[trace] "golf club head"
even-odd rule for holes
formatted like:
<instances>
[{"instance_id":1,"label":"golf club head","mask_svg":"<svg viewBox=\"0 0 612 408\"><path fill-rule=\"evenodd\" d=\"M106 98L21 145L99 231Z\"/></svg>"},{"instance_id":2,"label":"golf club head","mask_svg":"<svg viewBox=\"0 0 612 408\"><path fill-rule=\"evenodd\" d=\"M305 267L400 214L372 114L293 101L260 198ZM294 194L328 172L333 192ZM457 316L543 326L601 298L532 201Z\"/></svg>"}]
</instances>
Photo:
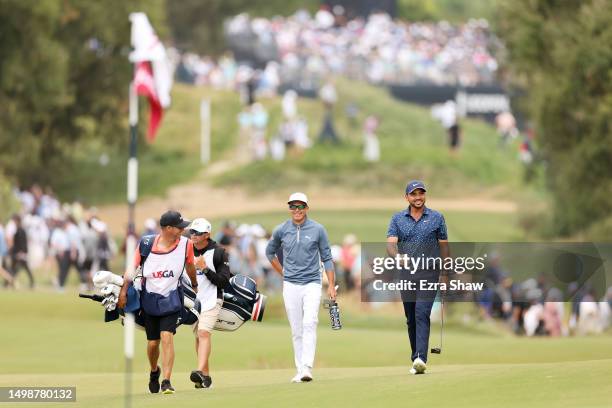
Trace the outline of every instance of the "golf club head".
<instances>
[{"instance_id":1,"label":"golf club head","mask_svg":"<svg viewBox=\"0 0 612 408\"><path fill-rule=\"evenodd\" d=\"M433 348L431 348L430 352L434 354L441 354L441 348L437 347Z\"/></svg>"}]
</instances>

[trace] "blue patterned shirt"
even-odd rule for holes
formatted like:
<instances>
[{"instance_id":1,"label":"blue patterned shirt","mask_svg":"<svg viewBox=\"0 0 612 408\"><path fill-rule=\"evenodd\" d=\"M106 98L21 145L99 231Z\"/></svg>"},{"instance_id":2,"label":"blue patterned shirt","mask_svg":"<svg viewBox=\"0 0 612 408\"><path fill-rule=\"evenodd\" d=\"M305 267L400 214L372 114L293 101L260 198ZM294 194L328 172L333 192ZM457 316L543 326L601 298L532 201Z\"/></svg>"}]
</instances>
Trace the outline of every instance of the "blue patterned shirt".
<instances>
[{"instance_id":1,"label":"blue patterned shirt","mask_svg":"<svg viewBox=\"0 0 612 408\"><path fill-rule=\"evenodd\" d=\"M438 240L447 240L448 238L445 220L442 214L426 207L421 217L417 222L410 214L410 206L408 208L393 215L389 224L387 233L387 237L397 237L399 253L408 255L412 257L419 257L423 255L432 257L436 257L440 256L440 249Z\"/></svg>"}]
</instances>

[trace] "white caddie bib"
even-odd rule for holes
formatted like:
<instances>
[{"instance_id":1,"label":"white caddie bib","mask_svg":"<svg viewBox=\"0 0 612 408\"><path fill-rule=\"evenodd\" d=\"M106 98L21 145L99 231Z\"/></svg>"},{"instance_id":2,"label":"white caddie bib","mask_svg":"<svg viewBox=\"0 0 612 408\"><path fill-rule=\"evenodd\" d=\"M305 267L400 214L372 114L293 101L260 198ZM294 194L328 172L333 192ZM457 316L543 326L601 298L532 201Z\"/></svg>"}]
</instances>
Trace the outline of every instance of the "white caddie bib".
<instances>
[{"instance_id":1,"label":"white caddie bib","mask_svg":"<svg viewBox=\"0 0 612 408\"><path fill-rule=\"evenodd\" d=\"M162 254L155 253L151 251L144 263L142 274L146 281L146 291L159 294L166 297L170 292L178 287L178 283L184 269L188 240L187 238L181 236L177 247L172 251L168 253Z\"/></svg>"},{"instance_id":2,"label":"white caddie bib","mask_svg":"<svg viewBox=\"0 0 612 408\"><path fill-rule=\"evenodd\" d=\"M207 311L212 309L216 306L217 298L217 287L207 278L202 270L197 270L197 275L198 289L197 298L200 302L201 306L201 311ZM203 254L207 268L216 273L216 270L213 261L213 257L215 249L214 248L207 251Z\"/></svg>"}]
</instances>

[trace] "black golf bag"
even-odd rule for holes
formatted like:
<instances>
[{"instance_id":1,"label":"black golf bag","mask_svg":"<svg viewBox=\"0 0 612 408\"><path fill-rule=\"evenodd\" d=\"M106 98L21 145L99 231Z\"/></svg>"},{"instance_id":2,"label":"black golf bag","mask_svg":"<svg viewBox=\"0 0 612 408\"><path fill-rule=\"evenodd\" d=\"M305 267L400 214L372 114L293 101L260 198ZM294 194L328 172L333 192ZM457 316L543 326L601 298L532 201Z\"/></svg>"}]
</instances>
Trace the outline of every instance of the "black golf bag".
<instances>
[{"instance_id":1,"label":"black golf bag","mask_svg":"<svg viewBox=\"0 0 612 408\"><path fill-rule=\"evenodd\" d=\"M266 296L258 292L256 284L254 280L244 275L236 275L230 278L229 284L223 289L223 302L214 329L221 331L232 331L236 330L248 320L261 322L263 318L266 301ZM200 303L196 298L195 293L187 280L183 279L181 281L185 298L185 307L181 316L181 324L194 324L198 319L193 320L193 316L200 311Z\"/></svg>"}]
</instances>

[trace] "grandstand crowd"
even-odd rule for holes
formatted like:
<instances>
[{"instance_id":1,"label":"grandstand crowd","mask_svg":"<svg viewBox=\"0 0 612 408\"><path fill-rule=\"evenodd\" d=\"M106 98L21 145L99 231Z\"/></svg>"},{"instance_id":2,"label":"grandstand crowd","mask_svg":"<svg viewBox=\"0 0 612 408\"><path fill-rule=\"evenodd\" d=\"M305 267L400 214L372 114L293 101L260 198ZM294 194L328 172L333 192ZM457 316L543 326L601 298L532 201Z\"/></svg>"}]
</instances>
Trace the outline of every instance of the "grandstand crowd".
<instances>
[{"instance_id":1,"label":"grandstand crowd","mask_svg":"<svg viewBox=\"0 0 612 408\"><path fill-rule=\"evenodd\" d=\"M436 22L406 22L392 19L387 13L371 14L367 19L361 18L346 20L340 11L320 9L313 17L307 11L299 11L290 17L252 18L246 14L238 15L226 22L226 37L230 48L241 54L249 54L254 59L265 65L261 76L265 87L273 88L280 83L319 83L329 74L339 74L377 84L407 84L424 83L436 85L458 85L467 86L495 82L499 64L494 53L502 47L500 42L491 31L486 20L469 20L466 24L455 25L444 21ZM235 64L229 64L227 59L222 59L217 68L211 59L188 54L182 59L186 69L196 77L198 82L209 81L216 85L233 73L239 74Z\"/></svg>"}]
</instances>

